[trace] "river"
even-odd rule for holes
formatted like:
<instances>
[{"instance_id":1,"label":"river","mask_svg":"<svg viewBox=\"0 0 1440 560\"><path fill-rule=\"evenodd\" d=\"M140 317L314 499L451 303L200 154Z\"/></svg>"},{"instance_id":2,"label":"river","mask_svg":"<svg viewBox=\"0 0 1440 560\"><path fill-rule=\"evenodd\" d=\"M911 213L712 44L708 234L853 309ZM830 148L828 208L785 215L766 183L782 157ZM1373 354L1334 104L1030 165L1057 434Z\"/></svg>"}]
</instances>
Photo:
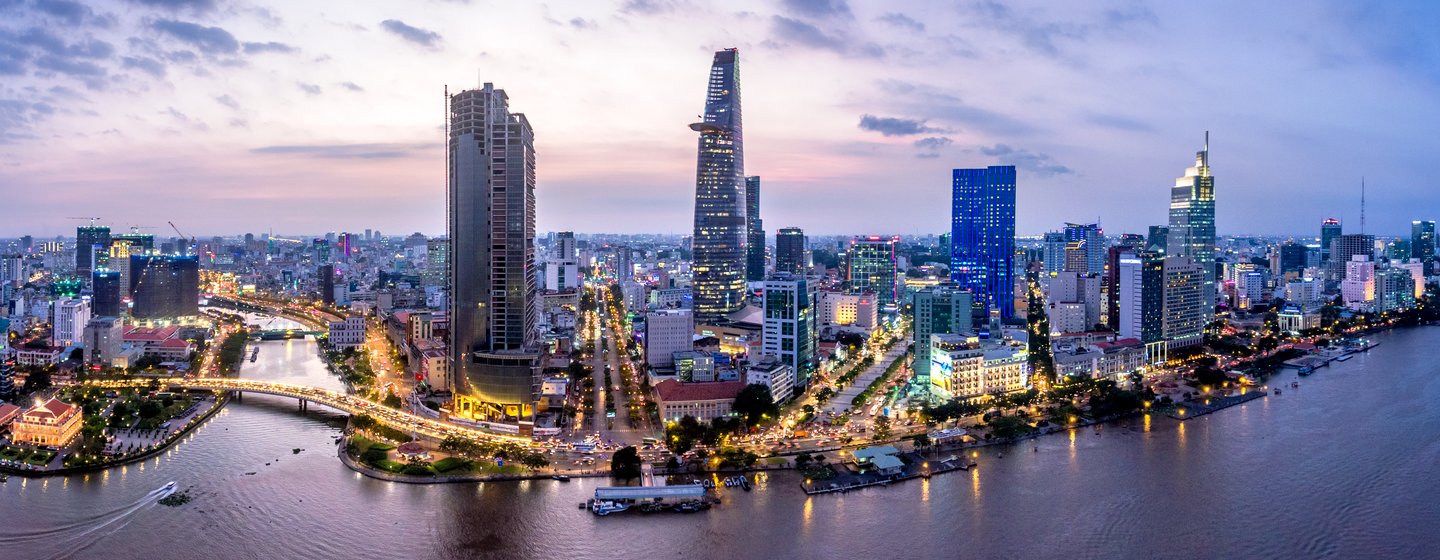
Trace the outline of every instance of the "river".
<instances>
[{"instance_id":1,"label":"river","mask_svg":"<svg viewBox=\"0 0 1440 560\"><path fill-rule=\"evenodd\" d=\"M373 481L348 470L335 458L333 440L345 420L319 406L302 413L291 400L254 395L230 406L160 458L106 472L61 479L12 479L0 487L0 551L23 551L19 558L468 558L956 558L1306 558L1433 557L1440 542L1440 361L1424 358L1440 344L1440 328L1428 327L1378 335L1382 346L1301 380L1302 388L1289 389L1294 373L1280 374L1285 392L1182 423L1156 417L1042 437L1035 452L1029 446L984 450L977 470L838 495L804 496L793 473L774 473L752 493L722 491L725 503L705 513L595 517L576 508L602 481L592 479L422 486ZM310 341L261 342L260 359L243 367L241 376L338 385L325 370ZM156 506L152 492L172 479L196 498L186 506Z\"/></svg>"}]
</instances>

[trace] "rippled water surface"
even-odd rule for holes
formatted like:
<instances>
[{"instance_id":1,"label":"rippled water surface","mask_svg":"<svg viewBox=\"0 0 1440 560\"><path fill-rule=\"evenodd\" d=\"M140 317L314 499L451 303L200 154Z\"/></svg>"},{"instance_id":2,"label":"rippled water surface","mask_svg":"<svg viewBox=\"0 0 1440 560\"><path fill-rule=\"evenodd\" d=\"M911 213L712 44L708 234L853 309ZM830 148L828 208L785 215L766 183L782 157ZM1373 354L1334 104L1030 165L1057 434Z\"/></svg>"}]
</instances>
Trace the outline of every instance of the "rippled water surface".
<instances>
[{"instance_id":1,"label":"rippled water surface","mask_svg":"<svg viewBox=\"0 0 1440 560\"><path fill-rule=\"evenodd\" d=\"M229 407L161 458L102 473L64 479L24 480L14 476L0 490L0 552L24 551L18 558L588 558L955 558L1430 558L1440 547L1440 363L1431 353L1440 343L1440 327L1381 334L1381 347L1301 380L1302 388L1288 389L1293 373L1280 376L1285 392L1181 424L1167 419L1142 419L1038 439L1038 452L1028 446L984 451L979 470L846 494L805 497L792 474L775 474L753 493L726 492L723 505L703 514L595 517L576 508L602 482L591 479L427 486L391 484L360 477L336 461L332 442L344 419L317 406L302 414L292 401L255 395ZM324 370L310 341L263 342L258 362L245 364L244 376L339 386ZM155 491L172 479L197 499L176 509L157 505Z\"/></svg>"}]
</instances>

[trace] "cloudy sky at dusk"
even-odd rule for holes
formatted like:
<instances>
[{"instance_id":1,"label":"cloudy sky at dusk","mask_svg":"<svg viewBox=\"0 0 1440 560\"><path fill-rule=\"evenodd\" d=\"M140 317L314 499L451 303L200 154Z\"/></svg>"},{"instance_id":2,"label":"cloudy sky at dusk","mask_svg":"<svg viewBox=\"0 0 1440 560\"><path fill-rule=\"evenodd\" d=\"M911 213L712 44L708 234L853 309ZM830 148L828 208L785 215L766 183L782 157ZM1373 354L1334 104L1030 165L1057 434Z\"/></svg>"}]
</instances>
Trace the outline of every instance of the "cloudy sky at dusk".
<instances>
[{"instance_id":1,"label":"cloudy sky at dusk","mask_svg":"<svg viewBox=\"0 0 1440 560\"><path fill-rule=\"evenodd\" d=\"M712 51L740 48L747 173L762 176L765 229L794 225L816 233L937 233L948 228L950 168L1008 164L1019 167L1019 231L1033 235L1067 221L1100 220L1112 234L1165 222L1168 190L1210 130L1220 233L1313 233L1326 215L1357 222L1360 177L1369 183L1369 231L1399 235L1412 219L1440 218L1434 156L1440 115L1440 4L1425 2L914 2L629 0L537 3L482 0L463 2L142 0L74 3L64 0L0 0L0 235L74 233L72 216L98 216L114 227L177 225L192 235L380 229L388 233L443 233L443 92L493 81L535 126L539 161L539 229L596 232L686 232L691 228L696 135L686 127L700 111Z\"/></svg>"}]
</instances>

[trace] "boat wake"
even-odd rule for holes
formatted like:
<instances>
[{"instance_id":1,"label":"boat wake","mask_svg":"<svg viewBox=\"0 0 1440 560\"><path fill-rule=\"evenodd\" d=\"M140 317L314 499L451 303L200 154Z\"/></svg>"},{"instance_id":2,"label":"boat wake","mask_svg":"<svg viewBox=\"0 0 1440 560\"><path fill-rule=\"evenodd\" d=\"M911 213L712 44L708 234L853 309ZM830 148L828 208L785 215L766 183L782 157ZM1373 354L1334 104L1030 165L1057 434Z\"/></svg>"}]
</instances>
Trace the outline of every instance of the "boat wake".
<instances>
[{"instance_id":1,"label":"boat wake","mask_svg":"<svg viewBox=\"0 0 1440 560\"><path fill-rule=\"evenodd\" d=\"M66 524L35 531L26 531L22 533L0 532L0 549L10 548L17 545L21 547L43 541L54 546L58 552L50 558L68 557L93 545L101 539L114 533L127 525L138 513L176 492L176 486L173 482L149 492L136 500L122 506L78 519Z\"/></svg>"}]
</instances>

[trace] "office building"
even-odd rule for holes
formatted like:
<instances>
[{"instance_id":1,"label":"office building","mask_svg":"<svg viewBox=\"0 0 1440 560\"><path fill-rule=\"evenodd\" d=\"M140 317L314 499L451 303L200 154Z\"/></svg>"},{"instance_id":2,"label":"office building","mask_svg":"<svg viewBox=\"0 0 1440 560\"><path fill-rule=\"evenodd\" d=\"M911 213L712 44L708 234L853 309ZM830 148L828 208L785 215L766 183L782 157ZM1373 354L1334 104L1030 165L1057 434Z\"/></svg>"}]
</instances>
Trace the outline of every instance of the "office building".
<instances>
[{"instance_id":1,"label":"office building","mask_svg":"<svg viewBox=\"0 0 1440 560\"><path fill-rule=\"evenodd\" d=\"M1195 167L1187 168L1184 175L1176 180L1171 192L1167 257L1187 258L1200 268L1203 275L1201 289L1201 325L1207 324L1214 315L1216 288L1215 257L1216 240L1215 225L1215 203L1214 180L1208 161L1208 131L1204 148L1196 154Z\"/></svg>"},{"instance_id":2,"label":"office building","mask_svg":"<svg viewBox=\"0 0 1440 560\"><path fill-rule=\"evenodd\" d=\"M0 400L8 401L12 399L15 393L16 389L14 378L16 361L15 357L15 353L7 349L0 349Z\"/></svg>"},{"instance_id":3,"label":"office building","mask_svg":"<svg viewBox=\"0 0 1440 560\"><path fill-rule=\"evenodd\" d=\"M107 270L98 270L92 274L93 295L92 308L94 316L121 316L126 309L123 301L122 276L120 272ZM128 265L128 257L125 261Z\"/></svg>"},{"instance_id":4,"label":"office building","mask_svg":"<svg viewBox=\"0 0 1440 560\"><path fill-rule=\"evenodd\" d=\"M461 417L519 424L522 434L531 427L540 385L538 332L538 280L534 260L536 159L533 130L524 115L510 112L506 93L487 82L483 87L450 95L449 136L447 159L450 305L452 413Z\"/></svg>"},{"instance_id":5,"label":"office building","mask_svg":"<svg viewBox=\"0 0 1440 560\"><path fill-rule=\"evenodd\" d=\"M1435 221L1412 221L1410 244L1411 253L1410 258L1419 259L1425 264L1424 268L1427 273L1432 272L1436 254Z\"/></svg>"},{"instance_id":6,"label":"office building","mask_svg":"<svg viewBox=\"0 0 1440 560\"><path fill-rule=\"evenodd\" d=\"M1332 239L1330 247L1329 274L1330 283L1332 287L1347 279L1347 268L1356 256L1364 256L1368 260L1373 261L1375 252L1375 236L1366 234L1342 234L1336 236Z\"/></svg>"},{"instance_id":7,"label":"office building","mask_svg":"<svg viewBox=\"0 0 1440 560\"><path fill-rule=\"evenodd\" d=\"M805 237L803 231L796 227L779 228L776 235L775 272L781 272L802 275L806 273L805 258Z\"/></svg>"},{"instance_id":8,"label":"office building","mask_svg":"<svg viewBox=\"0 0 1440 560\"><path fill-rule=\"evenodd\" d=\"M133 303L130 315L136 319L159 320L171 320L199 315L199 271L198 258L194 256L168 256L154 255L140 256L132 255L129 262L132 273L130 290Z\"/></svg>"},{"instance_id":9,"label":"office building","mask_svg":"<svg viewBox=\"0 0 1440 560\"><path fill-rule=\"evenodd\" d=\"M327 305L333 305L337 302L336 291L337 287L344 289L343 284L339 281L339 274L334 264L322 264L317 269L317 282L322 302Z\"/></svg>"},{"instance_id":10,"label":"office building","mask_svg":"<svg viewBox=\"0 0 1440 560\"><path fill-rule=\"evenodd\" d=\"M694 330L694 319L691 310L683 309L662 309L646 313L644 339L645 360L653 368L674 368L674 353L693 350Z\"/></svg>"},{"instance_id":11,"label":"office building","mask_svg":"<svg viewBox=\"0 0 1440 560\"><path fill-rule=\"evenodd\" d=\"M1097 275L1071 271L1065 271L1057 274L1049 283L1046 297L1048 317L1052 333L1075 333L1091 331L1101 320L1101 278Z\"/></svg>"},{"instance_id":12,"label":"office building","mask_svg":"<svg viewBox=\"0 0 1440 560\"><path fill-rule=\"evenodd\" d=\"M1067 264L1066 271L1094 274L1100 274L1104 272L1106 249L1103 231L1098 224L1086 224L1066 223L1063 231L1066 244L1067 255L1066 260Z\"/></svg>"},{"instance_id":13,"label":"office building","mask_svg":"<svg viewBox=\"0 0 1440 560\"><path fill-rule=\"evenodd\" d=\"M970 331L973 323L974 301L971 293L953 284L942 284L923 288L914 294L913 338L915 357L913 366L916 388L926 388L933 384L930 379L932 362L930 339L932 335L947 335Z\"/></svg>"},{"instance_id":14,"label":"office building","mask_svg":"<svg viewBox=\"0 0 1440 560\"><path fill-rule=\"evenodd\" d=\"M765 261L766 251L765 234L760 214L760 191L761 181L759 176L750 176L745 178L746 192L747 220L747 256L746 260L747 280L752 281L761 281L765 279Z\"/></svg>"},{"instance_id":15,"label":"office building","mask_svg":"<svg viewBox=\"0 0 1440 560\"><path fill-rule=\"evenodd\" d=\"M1322 221L1320 241L1321 264L1328 264L1332 259L1332 244L1334 240L1343 234L1343 230L1341 222L1337 219L1333 218L1328 218Z\"/></svg>"},{"instance_id":16,"label":"office building","mask_svg":"<svg viewBox=\"0 0 1440 560\"><path fill-rule=\"evenodd\" d=\"M1108 247L1106 251L1106 262L1104 275L1103 294L1105 304L1102 310L1105 324L1110 330L1118 332L1120 322L1119 299L1120 270L1119 262L1123 255L1129 254L1133 255L1139 252L1144 251L1148 243L1144 236L1124 234L1116 245Z\"/></svg>"},{"instance_id":17,"label":"office building","mask_svg":"<svg viewBox=\"0 0 1440 560\"><path fill-rule=\"evenodd\" d=\"M1067 253L1067 245L1064 232L1048 232L1043 235L1042 246L1043 253L1042 260L1044 272L1051 275L1065 270Z\"/></svg>"},{"instance_id":18,"label":"office building","mask_svg":"<svg viewBox=\"0 0 1440 560\"><path fill-rule=\"evenodd\" d=\"M1147 346L1164 340L1165 258L1157 252L1137 250L1125 253L1119 258L1118 309L1119 320L1116 330L1122 338L1134 338Z\"/></svg>"},{"instance_id":19,"label":"office building","mask_svg":"<svg viewBox=\"0 0 1440 560\"><path fill-rule=\"evenodd\" d=\"M1156 253L1163 257L1168 248L1169 226L1150 225L1146 241L1146 250Z\"/></svg>"},{"instance_id":20,"label":"office building","mask_svg":"<svg viewBox=\"0 0 1440 560\"><path fill-rule=\"evenodd\" d=\"M53 306L52 335L52 345L63 348L75 344L83 344L84 329L91 317L91 308L89 299L78 299L65 298L56 301Z\"/></svg>"},{"instance_id":21,"label":"office building","mask_svg":"<svg viewBox=\"0 0 1440 560\"><path fill-rule=\"evenodd\" d=\"M1414 279L1410 271L1398 267L1386 266L1375 270L1375 300L1374 311L1379 312L1393 312L1413 308L1416 304L1416 288Z\"/></svg>"},{"instance_id":22,"label":"office building","mask_svg":"<svg viewBox=\"0 0 1440 560\"><path fill-rule=\"evenodd\" d=\"M899 301L900 287L897 272L896 246L899 241L899 236L891 237L869 236L853 238L849 243L847 251L848 262L847 281L847 291L853 294L874 293L880 306L894 305Z\"/></svg>"},{"instance_id":23,"label":"office building","mask_svg":"<svg viewBox=\"0 0 1440 560\"><path fill-rule=\"evenodd\" d=\"M717 324L742 307L746 297L746 270L749 222L747 215L738 49L725 49L715 53L709 78L703 121L690 125L691 129L699 133L696 182L693 246L692 282L696 320L703 324Z\"/></svg>"},{"instance_id":24,"label":"office building","mask_svg":"<svg viewBox=\"0 0 1440 560\"><path fill-rule=\"evenodd\" d=\"M110 366L121 353L123 336L123 323L118 317L110 316L97 316L90 319L85 327L84 334L85 360L87 364L106 366Z\"/></svg>"},{"instance_id":25,"label":"office building","mask_svg":"<svg viewBox=\"0 0 1440 560\"><path fill-rule=\"evenodd\" d=\"M807 387L816 368L815 289L804 277L786 273L777 273L764 281L762 291L763 317L761 355L773 355L794 371L795 386L801 388Z\"/></svg>"},{"instance_id":26,"label":"office building","mask_svg":"<svg viewBox=\"0 0 1440 560\"><path fill-rule=\"evenodd\" d=\"M999 310L1002 318L1008 319L1014 316L1015 265L1016 170L1014 166L992 166L982 169L954 169L952 179L951 279L963 288L969 290L985 308Z\"/></svg>"},{"instance_id":27,"label":"office building","mask_svg":"<svg viewBox=\"0 0 1440 560\"><path fill-rule=\"evenodd\" d=\"M1278 276L1283 277L1288 274L1294 274L1297 278L1303 273L1306 263L1307 247L1292 240L1287 240L1278 247L1278 266L1273 272Z\"/></svg>"},{"instance_id":28,"label":"office building","mask_svg":"<svg viewBox=\"0 0 1440 560\"><path fill-rule=\"evenodd\" d=\"M1202 344L1204 330L1210 318L1205 312L1207 303L1204 293L1208 267L1203 266L1188 258L1171 256L1164 259L1163 319L1162 323L1163 333L1168 349L1178 349ZM1172 250L1177 248L1172 242Z\"/></svg>"},{"instance_id":29,"label":"office building","mask_svg":"<svg viewBox=\"0 0 1440 560\"><path fill-rule=\"evenodd\" d=\"M106 226L83 226L77 227L75 256L76 260L76 274L87 275L93 271L94 254L96 247L107 248L111 245L111 229Z\"/></svg>"},{"instance_id":30,"label":"office building","mask_svg":"<svg viewBox=\"0 0 1440 560\"><path fill-rule=\"evenodd\" d=\"M426 285L448 288L448 267L450 242L447 238L426 239L425 247L426 255L425 270L422 277Z\"/></svg>"}]
</instances>

